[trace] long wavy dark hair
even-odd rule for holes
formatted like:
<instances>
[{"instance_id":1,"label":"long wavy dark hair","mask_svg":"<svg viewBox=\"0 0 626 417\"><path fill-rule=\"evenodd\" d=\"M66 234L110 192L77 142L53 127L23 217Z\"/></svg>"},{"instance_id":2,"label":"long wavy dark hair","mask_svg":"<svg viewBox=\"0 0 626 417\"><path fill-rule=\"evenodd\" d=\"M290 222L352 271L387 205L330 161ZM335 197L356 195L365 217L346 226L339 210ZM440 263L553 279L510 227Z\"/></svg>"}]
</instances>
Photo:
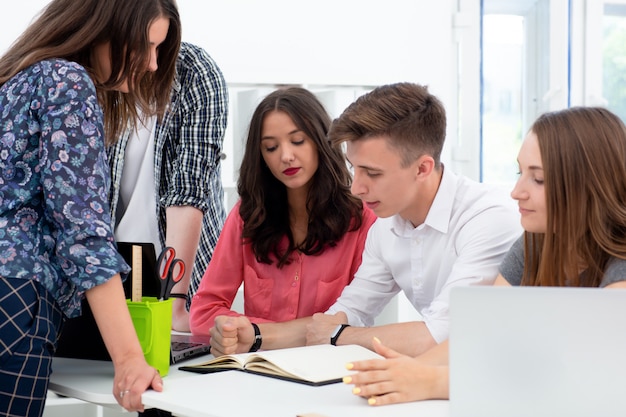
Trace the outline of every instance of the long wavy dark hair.
<instances>
[{"instance_id":1,"label":"long wavy dark hair","mask_svg":"<svg viewBox=\"0 0 626 417\"><path fill-rule=\"evenodd\" d=\"M137 107L146 115L156 114L161 118L169 102L171 86L175 75L175 65L181 41L181 24L175 0L52 0L33 22L0 59L0 86L20 71L42 60L59 58L78 63L88 71L96 86L99 102L103 109L107 145L113 143L128 124L132 126L137 117ZM166 39L159 47L158 68L154 73L144 71L149 55L148 29L151 23L162 17L168 19L170 24ZM94 77L92 55L94 46L110 42L111 58L111 74L108 80L98 82ZM127 79L131 92L123 93L115 90L115 86Z\"/></svg>"},{"instance_id":2,"label":"long wavy dark hair","mask_svg":"<svg viewBox=\"0 0 626 417\"><path fill-rule=\"evenodd\" d=\"M239 212L244 224L242 237L245 243L250 243L258 261L263 263L272 264L271 254L275 257L279 268L291 262L290 257L295 250L308 255L318 255L327 247L332 247L349 231L357 230L362 225L362 202L350 193L351 176L347 166L345 156L340 147L332 147L327 137L331 120L325 108L312 92L299 87L290 87L277 90L265 97L257 107L251 119L245 151L241 165L237 187L241 202ZM316 145L319 159L318 169L313 176L307 199L309 220L306 239L298 245L295 244L290 227L286 186L274 176L264 162L261 152L261 135L265 116L274 110L286 113L293 121ZM290 245L285 249L279 248L279 243L286 234Z\"/></svg>"}]
</instances>

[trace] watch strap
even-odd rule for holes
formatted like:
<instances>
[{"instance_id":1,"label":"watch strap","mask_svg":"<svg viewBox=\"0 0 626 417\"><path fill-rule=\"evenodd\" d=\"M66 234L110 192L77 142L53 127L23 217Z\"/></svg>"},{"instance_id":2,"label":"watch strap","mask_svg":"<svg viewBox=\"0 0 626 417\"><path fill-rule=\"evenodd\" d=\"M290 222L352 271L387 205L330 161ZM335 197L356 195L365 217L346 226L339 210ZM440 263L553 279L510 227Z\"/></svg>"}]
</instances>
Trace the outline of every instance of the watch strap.
<instances>
[{"instance_id":1,"label":"watch strap","mask_svg":"<svg viewBox=\"0 0 626 417\"><path fill-rule=\"evenodd\" d=\"M343 332L345 328L351 326L348 324L340 324L336 329L331 337L330 342L330 344L336 346L337 341L342 332Z\"/></svg>"},{"instance_id":2,"label":"watch strap","mask_svg":"<svg viewBox=\"0 0 626 417\"><path fill-rule=\"evenodd\" d=\"M250 352L255 352L259 350L261 346L262 342L262 337L258 325L254 323L251 323L252 326L254 331L255 337L254 342L251 347L249 351Z\"/></svg>"}]
</instances>

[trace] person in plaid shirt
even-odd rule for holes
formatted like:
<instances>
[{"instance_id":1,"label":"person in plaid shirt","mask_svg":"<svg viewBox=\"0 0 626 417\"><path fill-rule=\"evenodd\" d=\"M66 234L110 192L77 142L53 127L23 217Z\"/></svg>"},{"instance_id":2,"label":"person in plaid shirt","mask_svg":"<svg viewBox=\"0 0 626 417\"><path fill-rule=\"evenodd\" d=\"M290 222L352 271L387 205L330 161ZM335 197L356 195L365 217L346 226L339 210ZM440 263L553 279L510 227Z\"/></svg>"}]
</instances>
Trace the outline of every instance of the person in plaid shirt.
<instances>
[{"instance_id":1,"label":"person in plaid shirt","mask_svg":"<svg viewBox=\"0 0 626 417\"><path fill-rule=\"evenodd\" d=\"M200 47L182 42L176 66L176 75L168 108L162 121L157 121L157 117L140 117L135 129L127 129L117 142L107 148L112 178L112 191L109 198L116 239L120 241L154 243L157 255L164 246L174 247L178 257L188 266L183 278L173 289L173 293L184 296L174 299L172 328L179 331L189 331L189 304L210 261L225 219L224 194L221 179L221 165L223 142L228 113L228 91L223 75L214 60Z\"/></svg>"}]
</instances>

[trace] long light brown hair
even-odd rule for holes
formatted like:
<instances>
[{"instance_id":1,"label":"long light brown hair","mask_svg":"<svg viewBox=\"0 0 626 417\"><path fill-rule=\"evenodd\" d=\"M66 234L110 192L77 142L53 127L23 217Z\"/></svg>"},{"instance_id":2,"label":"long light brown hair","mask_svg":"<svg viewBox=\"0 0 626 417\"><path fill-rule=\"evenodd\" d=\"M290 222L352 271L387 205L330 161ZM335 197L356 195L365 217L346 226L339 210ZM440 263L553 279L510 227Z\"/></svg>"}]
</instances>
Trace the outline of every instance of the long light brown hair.
<instances>
[{"instance_id":1,"label":"long light brown hair","mask_svg":"<svg viewBox=\"0 0 626 417\"><path fill-rule=\"evenodd\" d=\"M89 72L96 86L100 103L103 108L107 143L113 143L128 124L133 124L139 107L144 114L162 116L169 102L171 85L175 75L175 65L181 40L181 24L175 0L52 0L0 59L0 86L20 71L42 60L60 58L80 64ZM155 20L162 17L168 19L170 24L166 39L159 47L157 72L145 72L149 54L148 28ZM111 48L111 74L109 79L99 82L94 77L92 55L93 47L108 42ZM112 88L127 79L131 92L122 93Z\"/></svg>"},{"instance_id":2,"label":"long light brown hair","mask_svg":"<svg viewBox=\"0 0 626 417\"><path fill-rule=\"evenodd\" d=\"M547 217L546 234L525 233L525 266L522 285L551 286L599 286L610 257L626 259L626 128L621 120L607 109L594 107L575 107L541 115L530 129L537 135L543 167Z\"/></svg>"}]
</instances>

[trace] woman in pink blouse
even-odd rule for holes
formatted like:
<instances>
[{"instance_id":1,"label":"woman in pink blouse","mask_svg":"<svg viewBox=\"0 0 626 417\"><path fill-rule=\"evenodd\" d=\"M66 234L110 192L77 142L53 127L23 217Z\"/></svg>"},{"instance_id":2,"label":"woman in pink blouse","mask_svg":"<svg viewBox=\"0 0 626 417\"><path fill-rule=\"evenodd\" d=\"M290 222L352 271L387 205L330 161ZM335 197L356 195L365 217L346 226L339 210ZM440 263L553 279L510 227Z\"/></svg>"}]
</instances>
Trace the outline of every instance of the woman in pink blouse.
<instances>
[{"instance_id":1,"label":"woman in pink blouse","mask_svg":"<svg viewBox=\"0 0 626 417\"><path fill-rule=\"evenodd\" d=\"M331 146L327 139L331 119L319 100L308 90L294 87L275 91L266 97L257 107L252 117L238 182L239 201L228 216L212 258L191 305L190 322L192 333L212 336L212 351L215 355L258 350L261 346L265 349L305 344L290 335L266 335L262 338L262 323L287 321L326 311L351 281L361 262L361 255L368 230L376 216L350 193L351 176L342 150ZM231 310L233 300L242 283L244 292L244 315ZM221 346L223 332L231 336L229 346Z\"/></svg>"}]
</instances>

